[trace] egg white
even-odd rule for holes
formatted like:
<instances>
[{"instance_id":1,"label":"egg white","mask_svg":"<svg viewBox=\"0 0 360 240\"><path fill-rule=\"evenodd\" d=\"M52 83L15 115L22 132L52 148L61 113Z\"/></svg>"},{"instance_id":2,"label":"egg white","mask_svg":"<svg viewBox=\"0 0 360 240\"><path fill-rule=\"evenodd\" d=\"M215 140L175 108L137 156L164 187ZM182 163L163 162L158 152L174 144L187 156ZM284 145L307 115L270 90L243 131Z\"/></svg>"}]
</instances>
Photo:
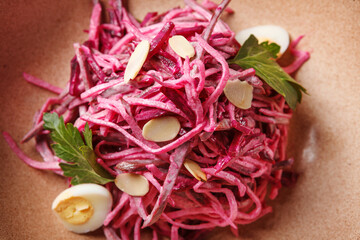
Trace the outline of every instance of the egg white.
<instances>
[{"instance_id":1,"label":"egg white","mask_svg":"<svg viewBox=\"0 0 360 240\"><path fill-rule=\"evenodd\" d=\"M105 187L95 184L86 183L88 184L80 184L72 187L65 190L56 197L52 204L52 209L61 221L66 228L71 231L77 233L86 233L97 229L102 226L105 219L107 215L111 210L112 204L112 197L109 191ZM82 197L88 200L92 205L94 212L90 219L86 222L82 224L76 225L70 223L62 219L54 210L60 201L71 197Z\"/></svg>"},{"instance_id":2,"label":"egg white","mask_svg":"<svg viewBox=\"0 0 360 240\"><path fill-rule=\"evenodd\" d=\"M264 40L268 40L277 44L281 47L279 53L282 54L285 52L288 47L290 42L290 38L288 32L283 28L279 26L273 25L261 25L259 26L253 27L245 29L237 33L235 39L242 45L250 36L252 34L261 42Z\"/></svg>"}]
</instances>

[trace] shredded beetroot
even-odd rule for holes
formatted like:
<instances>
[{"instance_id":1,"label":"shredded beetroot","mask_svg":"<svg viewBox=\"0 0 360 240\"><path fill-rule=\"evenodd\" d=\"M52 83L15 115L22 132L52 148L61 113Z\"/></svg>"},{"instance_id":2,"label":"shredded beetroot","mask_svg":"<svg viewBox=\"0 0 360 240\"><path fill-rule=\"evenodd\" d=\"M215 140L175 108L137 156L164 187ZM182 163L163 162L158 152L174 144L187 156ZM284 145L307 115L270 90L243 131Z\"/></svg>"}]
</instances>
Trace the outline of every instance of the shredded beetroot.
<instances>
[{"instance_id":1,"label":"shredded beetroot","mask_svg":"<svg viewBox=\"0 0 360 240\"><path fill-rule=\"evenodd\" d=\"M40 162L32 159L26 156L24 153L18 146L14 140L10 135L9 133L5 132L3 132L3 136L10 147L17 156L23 161L30 166L37 169L43 169L57 171L61 170L58 161L48 161Z\"/></svg>"},{"instance_id":2,"label":"shredded beetroot","mask_svg":"<svg viewBox=\"0 0 360 240\"><path fill-rule=\"evenodd\" d=\"M26 81L30 83L45 89L55 93L57 94L61 94L62 90L61 88L54 86L46 82L31 75L26 73L23 73L23 76Z\"/></svg>"},{"instance_id":3,"label":"shredded beetroot","mask_svg":"<svg viewBox=\"0 0 360 240\"><path fill-rule=\"evenodd\" d=\"M135 172L144 176L150 183L150 191L144 197L133 197L121 191L112 183L106 184L114 199L113 207L104 223L104 233L107 239L141 239L141 228L151 228L154 239L165 236L175 239L195 239L216 227L230 226L233 233L237 236L237 224L249 224L272 211L266 202L266 196L273 200L283 184L289 185L296 180L296 176L283 168L290 168L294 159L287 159L285 154L289 123L292 113L284 98L257 77L254 69L234 69L227 64L227 60L234 57L240 47L230 28L218 18L224 10L232 12L227 6L229 0L223 1L219 6L208 0L201 5L192 0L186 0L186 8L176 8L162 14L150 12L140 24L122 6L121 1L110 0L109 23L101 22L102 9L100 3L95 4L90 23L89 40L82 44L74 44L75 55L71 62L71 74L68 85L63 91L24 73L26 80L60 95L55 98L50 98L35 117L33 127L22 141L36 137L36 147L44 159L44 163L35 161L25 156L8 133L3 134L10 147L26 164L39 169L46 169L62 174L59 164L62 160L56 157L50 147L49 132L43 129L42 116L44 112L54 112L64 117L65 122L71 122L81 131L88 122L93 134L93 144L98 163L113 176L123 172ZM142 127L147 121L160 116L175 116L181 124L179 135L173 140L160 144L145 140L142 134ZM239 109L229 102L223 93L227 81L235 79L246 81L254 87L252 106L248 110ZM148 57L136 78L124 84L124 72L129 59L137 44L143 40L148 40L151 46ZM181 59L168 45L168 39L176 34L182 34L194 47L197 55L193 58ZM199 182L182 166L186 157L196 162L207 176L207 182ZM295 72L310 56L295 49L301 37L291 44L290 49L296 58L295 62L284 69L289 73Z\"/></svg>"},{"instance_id":4,"label":"shredded beetroot","mask_svg":"<svg viewBox=\"0 0 360 240\"><path fill-rule=\"evenodd\" d=\"M301 51L297 49L296 48L296 47L300 41L304 36L304 35L301 36L296 39L297 40L292 41L289 47L291 54L295 57L295 61L289 65L283 68L285 72L286 72L289 74L293 73L301 67L310 57L310 53L306 51Z\"/></svg>"}]
</instances>

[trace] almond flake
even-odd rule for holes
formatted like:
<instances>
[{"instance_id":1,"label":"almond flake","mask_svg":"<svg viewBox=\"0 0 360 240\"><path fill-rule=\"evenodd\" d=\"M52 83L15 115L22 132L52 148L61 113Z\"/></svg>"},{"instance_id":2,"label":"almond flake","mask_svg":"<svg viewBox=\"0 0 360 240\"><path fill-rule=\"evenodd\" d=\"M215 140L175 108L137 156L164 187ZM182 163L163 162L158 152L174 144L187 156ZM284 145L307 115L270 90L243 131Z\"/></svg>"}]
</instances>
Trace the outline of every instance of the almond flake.
<instances>
[{"instance_id":1,"label":"almond flake","mask_svg":"<svg viewBox=\"0 0 360 240\"><path fill-rule=\"evenodd\" d=\"M195 51L193 46L191 44L186 38L181 35L175 35L169 39L169 44L172 50L181 57L185 59L187 57L191 58L192 57L195 55Z\"/></svg>"},{"instance_id":2,"label":"almond flake","mask_svg":"<svg viewBox=\"0 0 360 240\"><path fill-rule=\"evenodd\" d=\"M150 49L150 43L146 40L142 40L136 47L134 51L131 55L125 70L124 77L124 82L126 83L135 78L139 72L143 65L146 59Z\"/></svg>"},{"instance_id":3,"label":"almond flake","mask_svg":"<svg viewBox=\"0 0 360 240\"><path fill-rule=\"evenodd\" d=\"M149 183L147 179L143 176L138 174L130 173L122 173L118 175L117 174L115 181L116 186L122 191L132 196L143 196L147 194L149 190Z\"/></svg>"},{"instance_id":4,"label":"almond flake","mask_svg":"<svg viewBox=\"0 0 360 240\"><path fill-rule=\"evenodd\" d=\"M180 124L179 120L175 117L171 116L164 116L166 117L161 117L153 119L152 119L145 124L142 131L142 134L145 139L148 140L156 142L162 142L169 141L173 139L178 135L180 128Z\"/></svg>"},{"instance_id":5,"label":"almond flake","mask_svg":"<svg viewBox=\"0 0 360 240\"><path fill-rule=\"evenodd\" d=\"M224 89L224 93L228 100L237 107L243 109L249 109L251 106L252 101L253 97L253 87L245 81L241 81L237 79L238 80L228 81Z\"/></svg>"},{"instance_id":6,"label":"almond flake","mask_svg":"<svg viewBox=\"0 0 360 240\"><path fill-rule=\"evenodd\" d=\"M185 159L184 164L185 167L197 180L205 182L207 179L206 175L202 170L200 166L195 162L191 160L187 159Z\"/></svg>"}]
</instances>

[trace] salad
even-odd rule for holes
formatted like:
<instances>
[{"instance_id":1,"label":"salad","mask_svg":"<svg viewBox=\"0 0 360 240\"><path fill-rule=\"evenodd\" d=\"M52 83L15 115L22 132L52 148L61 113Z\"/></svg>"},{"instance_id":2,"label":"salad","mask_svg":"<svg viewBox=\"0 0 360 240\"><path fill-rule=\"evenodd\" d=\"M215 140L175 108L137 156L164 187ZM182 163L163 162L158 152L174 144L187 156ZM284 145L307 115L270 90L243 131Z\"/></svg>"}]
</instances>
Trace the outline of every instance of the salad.
<instances>
[{"instance_id":1,"label":"salad","mask_svg":"<svg viewBox=\"0 0 360 240\"><path fill-rule=\"evenodd\" d=\"M7 132L2 133L10 147L26 163L34 168L52 171L69 179L71 187L58 195L51 208L68 230L78 233L85 233L103 227L106 239L141 239L142 228L151 231L154 240L166 235L172 239L196 239L216 227L228 227L237 236L237 225L250 223L273 211L267 204L267 199L275 199L281 186L291 186L296 180L296 175L290 168L294 160L286 157L286 144L289 124L292 114L306 90L289 75L297 70L309 57L309 53L297 50L296 46L302 37L284 45L272 40L271 35L261 36L266 31L273 32L273 26L250 29L238 36L219 18L222 12L234 13L228 6L229 0L224 0L219 5L207 0L200 4L192 0L185 0L186 7L172 9L164 13L149 12L141 22L137 20L122 6L121 1L110 0L110 6L107 10L109 21L103 22L101 16L103 10L99 2L94 5L88 32L90 38L82 44L74 44L75 55L71 62L71 77L65 89L60 89L28 74L23 74L26 80L58 95L48 99L34 118L34 126L23 138L23 143L35 137L37 150L43 158L43 163L33 160L26 156ZM281 67L276 61L287 49L295 60L286 67Z\"/></svg>"}]
</instances>

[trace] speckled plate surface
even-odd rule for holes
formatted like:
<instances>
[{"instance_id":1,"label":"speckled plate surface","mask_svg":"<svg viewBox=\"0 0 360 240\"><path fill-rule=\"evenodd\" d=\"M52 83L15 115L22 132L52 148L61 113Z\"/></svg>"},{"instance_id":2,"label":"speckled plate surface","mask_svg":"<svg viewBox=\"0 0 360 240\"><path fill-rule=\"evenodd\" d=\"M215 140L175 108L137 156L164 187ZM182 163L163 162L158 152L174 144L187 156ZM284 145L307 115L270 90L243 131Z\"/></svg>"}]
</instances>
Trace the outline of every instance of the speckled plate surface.
<instances>
[{"instance_id":1,"label":"speckled plate surface","mask_svg":"<svg viewBox=\"0 0 360 240\"><path fill-rule=\"evenodd\" d=\"M300 175L297 185L290 189L283 188L278 198L271 203L275 211L253 224L240 227L240 239L360 239L360 129L359 125L360 113L360 0L301 0L275 0L271 1L253 0L233 0L230 5L237 12L233 15L223 17L235 31L248 27L264 24L280 25L289 31L293 38L302 34L306 35L299 47L311 51L312 57L296 75L297 80L307 88L310 95L304 97L303 102L296 111L292 120L288 154L296 159L296 168ZM87 37L83 30L87 28L93 2L85 0L77 1L14 0L0 2L0 86L0 131L9 131L18 142L31 127L33 114L51 94L28 84L22 78L22 72L27 72L58 86L64 87L68 79L70 70L69 63L73 55L73 42L83 42ZM65 230L50 210L51 203L58 193L67 188L65 180L51 173L33 169L25 165L10 151L3 138L0 138L0 239L104 239L101 230L89 235L76 235ZM182 1L148 1L132 0L128 3L130 11L138 18L142 18L148 11L162 11L178 5L183 6ZM235 239L228 229L212 231L205 239ZM34 148L34 141L21 146L30 157L41 160Z\"/></svg>"}]
</instances>

